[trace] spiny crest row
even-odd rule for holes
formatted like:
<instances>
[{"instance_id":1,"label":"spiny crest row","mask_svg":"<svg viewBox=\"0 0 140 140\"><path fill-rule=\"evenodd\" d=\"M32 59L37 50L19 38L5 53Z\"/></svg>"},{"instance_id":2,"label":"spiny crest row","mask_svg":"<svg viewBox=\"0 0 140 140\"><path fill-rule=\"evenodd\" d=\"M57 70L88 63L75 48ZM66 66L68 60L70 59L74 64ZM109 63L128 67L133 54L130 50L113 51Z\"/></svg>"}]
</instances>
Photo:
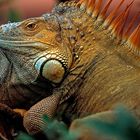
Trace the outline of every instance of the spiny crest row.
<instances>
[{"instance_id":1,"label":"spiny crest row","mask_svg":"<svg viewBox=\"0 0 140 140\"><path fill-rule=\"evenodd\" d=\"M140 49L140 23L137 27L129 37L130 30L132 29L134 23L138 17L140 13L139 11L132 19L128 26L127 30L124 33L124 28L126 24L126 22L128 18L129 13L133 3L134 3L134 0L127 5L125 9L124 9L122 13L121 13L116 17L115 18L116 14L120 8L123 4L125 0L121 0L119 4L116 7L109 15L109 16L105 18L105 16L113 0L108 0L108 1L104 8L101 11L101 8L103 0L80 0L77 5L80 5L81 10L82 9L86 9L87 14L91 15L93 18L97 18L97 20L99 19L103 22L104 26L108 26L115 34L119 36L123 39L124 38L128 39L129 42L131 46L136 47L138 49Z\"/></svg>"},{"instance_id":2,"label":"spiny crest row","mask_svg":"<svg viewBox=\"0 0 140 140\"><path fill-rule=\"evenodd\" d=\"M107 0L107 4L103 7L105 8L101 8L102 6L103 0L79 0L76 4L77 7L80 7L80 9L85 10L87 14L95 20L100 21L101 24L102 22L103 27L110 29L112 33L116 36L117 36L123 40L125 39L129 44L129 47L133 50L139 53L140 53L140 22L139 24L134 31L130 34L130 32L132 29L135 22L136 21L140 14L140 12L136 13L128 25L126 30L124 30L126 25L127 20L130 12L130 10L134 2L134 0L132 0L120 14L116 15L116 14L123 4L125 0L120 0L120 2L110 13L106 18L106 15L108 10L110 6L113 1L114 0Z\"/></svg>"}]
</instances>

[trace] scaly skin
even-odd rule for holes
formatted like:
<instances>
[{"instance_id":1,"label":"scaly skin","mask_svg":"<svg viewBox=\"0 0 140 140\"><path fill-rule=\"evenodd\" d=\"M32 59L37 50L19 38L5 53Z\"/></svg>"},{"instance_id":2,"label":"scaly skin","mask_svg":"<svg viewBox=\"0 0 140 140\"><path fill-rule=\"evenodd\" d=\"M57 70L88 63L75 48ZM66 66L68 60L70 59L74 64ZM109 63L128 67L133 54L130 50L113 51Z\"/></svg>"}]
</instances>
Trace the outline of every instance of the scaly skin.
<instances>
[{"instance_id":1,"label":"scaly skin","mask_svg":"<svg viewBox=\"0 0 140 140\"><path fill-rule=\"evenodd\" d=\"M18 23L11 23L6 25L2 25L0 30L1 58L1 84L0 91L1 95L0 98L0 102L8 105L13 108L17 107L24 108L28 108L36 102L41 99L48 96L52 94L52 86L51 81L47 81L42 75L36 68L35 70L36 61L42 57L46 57L46 61L51 59L52 61L49 63L56 63L52 60L56 60L61 61L65 70L69 68L71 64L71 57L69 52L69 48L65 48L67 42L61 39L59 25L57 22L53 25L49 25L52 19L42 17L42 18L31 19ZM56 74L63 76L57 71L51 74L55 77L53 77L52 82L57 78ZM58 82L53 85L57 86ZM62 77L58 78L58 79L62 80ZM60 68L59 70L63 72ZM56 64L59 66L59 63ZM49 66L52 64L48 64ZM70 58L69 60L66 59ZM54 18L56 17L51 17Z\"/></svg>"},{"instance_id":2,"label":"scaly skin","mask_svg":"<svg viewBox=\"0 0 140 140\"><path fill-rule=\"evenodd\" d=\"M47 114L51 117L59 115L60 111L62 114L61 119L68 123L72 121L73 119L108 110L111 110L116 104L124 104L134 111L138 116L140 107L140 67L139 63L140 59L135 52L129 50L130 42L116 37L111 31L111 25L109 28L104 26L102 21L96 20L87 14L84 10L80 10L79 6L76 6L76 2L68 2L70 3L61 4L55 8L51 14L47 14L40 18L34 18L18 23L14 23L3 26L0 29L0 41L2 62L4 69L0 74L2 78L0 91L1 90L0 102L4 103L13 108L31 108L24 116L24 125L28 132L32 134L37 133L40 129L41 124L40 117L43 114ZM19 86L18 90L9 88L12 86L17 87ZM39 59L43 56L47 57L44 59ZM52 56L51 61L48 53ZM39 62L41 62L42 66L41 68ZM27 106L23 106L26 102ZM42 91L42 86L45 88ZM33 84L34 86L29 86Z\"/></svg>"}]
</instances>

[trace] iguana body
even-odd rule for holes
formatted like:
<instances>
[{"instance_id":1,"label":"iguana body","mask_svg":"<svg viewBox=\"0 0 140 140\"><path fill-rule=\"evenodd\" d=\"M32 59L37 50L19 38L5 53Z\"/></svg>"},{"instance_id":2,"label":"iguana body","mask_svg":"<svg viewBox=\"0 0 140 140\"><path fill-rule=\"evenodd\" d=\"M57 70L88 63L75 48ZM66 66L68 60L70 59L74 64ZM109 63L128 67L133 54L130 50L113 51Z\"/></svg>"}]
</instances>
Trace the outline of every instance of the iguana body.
<instances>
[{"instance_id":1,"label":"iguana body","mask_svg":"<svg viewBox=\"0 0 140 140\"><path fill-rule=\"evenodd\" d=\"M40 18L35 18L27 20L17 24L13 23L11 27L7 26L2 26L0 30L0 43L2 55L1 54L2 60L7 61L5 65L1 75L5 75L1 81L1 95L6 95L1 97L0 102L8 105L13 108L28 108L35 104L24 116L24 124L27 130L31 133L35 133L40 130L41 116L46 113L51 117L59 115L61 112L61 119L65 121L70 121L76 118L82 117L87 115L113 109L111 108L118 104L124 104L138 114L139 114L140 94L140 81L139 48L140 44L139 40L140 32L140 24L128 39L129 28L124 34L123 30L131 5L127 6L124 12L115 18L116 8L106 19L105 16L106 12L112 0L109 1L103 10L100 10L102 0L95 1L81 0L79 3L75 2L71 2L63 3L56 7L51 14L47 14ZM12 86L16 86L24 84L25 89L21 86L18 87L22 90L13 91L8 87ZM22 97L17 92L22 92L24 97L27 97L28 99ZM117 9L121 6L124 0L122 0ZM7 74L7 69L9 68L9 77ZM40 94L32 94L35 92ZM8 102L12 99L12 103ZM32 84L36 86L31 87ZM42 92L42 85L44 89ZM27 105L24 107L25 102ZM14 97L11 95L15 94ZM42 101L37 102L42 99Z\"/></svg>"}]
</instances>

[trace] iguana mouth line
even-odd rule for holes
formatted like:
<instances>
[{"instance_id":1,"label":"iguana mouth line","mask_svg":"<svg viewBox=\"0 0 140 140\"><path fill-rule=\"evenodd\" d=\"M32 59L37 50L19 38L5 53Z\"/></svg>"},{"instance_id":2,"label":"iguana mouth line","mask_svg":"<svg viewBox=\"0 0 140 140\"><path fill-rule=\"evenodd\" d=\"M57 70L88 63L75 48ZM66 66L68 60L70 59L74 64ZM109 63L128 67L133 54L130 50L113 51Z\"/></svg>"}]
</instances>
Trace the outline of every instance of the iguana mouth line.
<instances>
[{"instance_id":1,"label":"iguana mouth line","mask_svg":"<svg viewBox=\"0 0 140 140\"><path fill-rule=\"evenodd\" d=\"M5 40L1 40L0 38L0 45L4 45L13 46L37 46L41 44L43 43L32 41L17 41ZM5 46L0 46L1 48Z\"/></svg>"}]
</instances>

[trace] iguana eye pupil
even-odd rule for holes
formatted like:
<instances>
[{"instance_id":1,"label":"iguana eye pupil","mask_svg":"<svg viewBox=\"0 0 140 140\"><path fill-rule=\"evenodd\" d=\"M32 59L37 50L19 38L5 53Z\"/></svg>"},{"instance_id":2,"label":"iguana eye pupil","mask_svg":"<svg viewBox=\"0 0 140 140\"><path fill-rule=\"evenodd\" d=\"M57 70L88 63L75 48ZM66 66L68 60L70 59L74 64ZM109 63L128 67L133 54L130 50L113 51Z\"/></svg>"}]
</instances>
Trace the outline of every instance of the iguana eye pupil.
<instances>
[{"instance_id":1,"label":"iguana eye pupil","mask_svg":"<svg viewBox=\"0 0 140 140\"><path fill-rule=\"evenodd\" d=\"M31 30L35 29L37 25L34 23L31 23L27 24L26 28L30 30Z\"/></svg>"}]
</instances>

